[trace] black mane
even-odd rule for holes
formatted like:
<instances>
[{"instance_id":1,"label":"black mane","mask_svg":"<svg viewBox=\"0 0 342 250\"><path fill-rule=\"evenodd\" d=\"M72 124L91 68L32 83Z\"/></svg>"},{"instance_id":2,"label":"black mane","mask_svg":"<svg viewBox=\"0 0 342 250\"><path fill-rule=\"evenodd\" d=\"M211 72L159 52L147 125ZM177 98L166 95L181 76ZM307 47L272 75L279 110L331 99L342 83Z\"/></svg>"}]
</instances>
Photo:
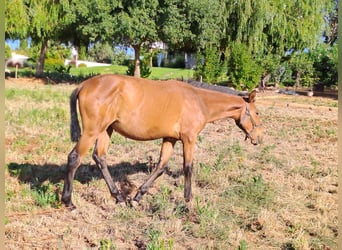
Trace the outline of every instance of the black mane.
<instances>
[{"instance_id":1,"label":"black mane","mask_svg":"<svg viewBox=\"0 0 342 250\"><path fill-rule=\"evenodd\" d=\"M200 82L193 80L188 80L187 83L195 87L205 89L212 90L220 92L227 93L233 95L241 96L245 96L247 94L244 92L242 92L232 89L231 88L217 85L207 84L209 83Z\"/></svg>"}]
</instances>

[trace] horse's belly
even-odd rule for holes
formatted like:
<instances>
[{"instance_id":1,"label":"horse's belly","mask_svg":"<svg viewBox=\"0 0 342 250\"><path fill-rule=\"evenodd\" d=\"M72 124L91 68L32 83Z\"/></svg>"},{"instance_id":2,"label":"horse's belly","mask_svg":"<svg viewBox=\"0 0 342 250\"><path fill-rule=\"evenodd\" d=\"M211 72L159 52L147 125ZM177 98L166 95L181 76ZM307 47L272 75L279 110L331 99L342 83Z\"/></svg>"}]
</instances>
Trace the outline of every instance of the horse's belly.
<instances>
[{"instance_id":1,"label":"horse's belly","mask_svg":"<svg viewBox=\"0 0 342 250\"><path fill-rule=\"evenodd\" d=\"M119 122L115 122L112 126L115 131L124 136L131 139L138 140L151 140L168 137L178 139L179 135L177 129L178 125L170 126L161 126L157 124L153 126L143 126L143 124L136 125L132 124L123 124Z\"/></svg>"}]
</instances>

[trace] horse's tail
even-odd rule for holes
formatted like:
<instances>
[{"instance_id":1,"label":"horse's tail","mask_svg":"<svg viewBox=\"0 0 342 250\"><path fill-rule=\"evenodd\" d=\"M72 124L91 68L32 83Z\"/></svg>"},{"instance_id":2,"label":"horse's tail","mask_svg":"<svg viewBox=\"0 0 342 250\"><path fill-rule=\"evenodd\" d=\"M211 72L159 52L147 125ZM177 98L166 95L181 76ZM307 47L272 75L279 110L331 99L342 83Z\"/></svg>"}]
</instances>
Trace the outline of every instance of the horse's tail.
<instances>
[{"instance_id":1,"label":"horse's tail","mask_svg":"<svg viewBox=\"0 0 342 250\"><path fill-rule=\"evenodd\" d=\"M71 140L72 142L76 142L79 140L81 133L81 129L79 123L77 111L77 105L78 95L80 91L81 88L79 87L80 88L76 88L72 93L70 97L70 116L71 120L70 125L70 130Z\"/></svg>"}]
</instances>

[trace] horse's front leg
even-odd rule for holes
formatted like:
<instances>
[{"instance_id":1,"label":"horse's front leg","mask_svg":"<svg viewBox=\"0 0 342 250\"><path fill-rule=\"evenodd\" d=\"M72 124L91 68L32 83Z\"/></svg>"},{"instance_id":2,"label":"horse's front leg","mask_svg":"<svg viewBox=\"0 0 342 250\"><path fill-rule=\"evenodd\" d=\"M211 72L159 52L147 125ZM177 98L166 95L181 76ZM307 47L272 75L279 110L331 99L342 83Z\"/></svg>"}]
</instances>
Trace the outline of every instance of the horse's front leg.
<instances>
[{"instance_id":1,"label":"horse's front leg","mask_svg":"<svg viewBox=\"0 0 342 250\"><path fill-rule=\"evenodd\" d=\"M139 189L133 200L139 202L139 201L143 195L147 192L150 187L155 180L156 179L163 174L164 170L165 167L173 152L173 149L176 142L176 140L171 138L164 138L163 140L162 147L161 149L159 162L156 168L149 178Z\"/></svg>"}]
</instances>

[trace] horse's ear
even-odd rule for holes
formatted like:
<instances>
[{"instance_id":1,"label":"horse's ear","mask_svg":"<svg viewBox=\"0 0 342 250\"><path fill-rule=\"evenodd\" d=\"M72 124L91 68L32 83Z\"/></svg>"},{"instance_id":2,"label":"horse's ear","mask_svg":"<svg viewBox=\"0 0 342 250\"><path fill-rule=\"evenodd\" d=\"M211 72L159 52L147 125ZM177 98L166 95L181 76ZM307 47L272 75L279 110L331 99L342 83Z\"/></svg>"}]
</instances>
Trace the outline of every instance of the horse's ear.
<instances>
[{"instance_id":1,"label":"horse's ear","mask_svg":"<svg viewBox=\"0 0 342 250\"><path fill-rule=\"evenodd\" d=\"M248 98L248 102L250 103L255 102L256 92L257 94L256 90L254 90L249 94Z\"/></svg>"}]
</instances>

